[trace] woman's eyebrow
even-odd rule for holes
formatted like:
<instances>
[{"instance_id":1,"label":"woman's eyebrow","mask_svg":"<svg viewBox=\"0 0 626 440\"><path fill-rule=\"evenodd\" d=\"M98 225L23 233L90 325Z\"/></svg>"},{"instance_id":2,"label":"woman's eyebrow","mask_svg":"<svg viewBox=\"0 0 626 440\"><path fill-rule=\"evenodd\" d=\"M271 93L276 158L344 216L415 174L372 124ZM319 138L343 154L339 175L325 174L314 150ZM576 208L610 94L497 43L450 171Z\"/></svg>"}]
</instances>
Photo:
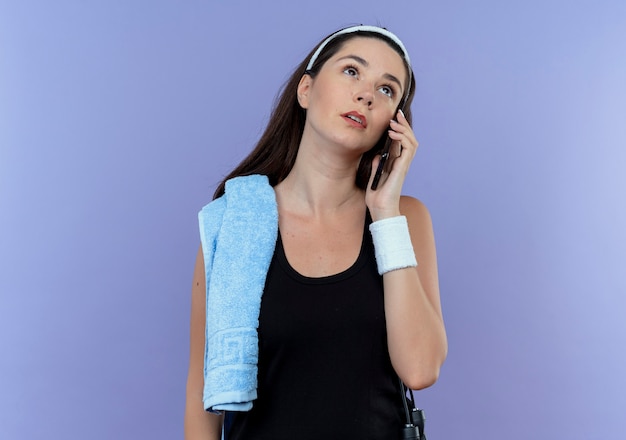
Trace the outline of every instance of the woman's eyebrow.
<instances>
[{"instance_id":1,"label":"woman's eyebrow","mask_svg":"<svg viewBox=\"0 0 626 440\"><path fill-rule=\"evenodd\" d=\"M359 56L350 54L342 57L336 61L341 61L347 59L351 59L364 66L365 67L369 67L369 63L366 60ZM383 77L390 81L395 82L403 93L403 87L401 83L396 76L389 73L384 73Z\"/></svg>"},{"instance_id":2,"label":"woman's eyebrow","mask_svg":"<svg viewBox=\"0 0 626 440\"><path fill-rule=\"evenodd\" d=\"M346 55L346 56L339 58L338 61L341 61L345 59L351 59L362 65L366 67L369 67L369 63L364 59L363 58L356 55Z\"/></svg>"}]
</instances>

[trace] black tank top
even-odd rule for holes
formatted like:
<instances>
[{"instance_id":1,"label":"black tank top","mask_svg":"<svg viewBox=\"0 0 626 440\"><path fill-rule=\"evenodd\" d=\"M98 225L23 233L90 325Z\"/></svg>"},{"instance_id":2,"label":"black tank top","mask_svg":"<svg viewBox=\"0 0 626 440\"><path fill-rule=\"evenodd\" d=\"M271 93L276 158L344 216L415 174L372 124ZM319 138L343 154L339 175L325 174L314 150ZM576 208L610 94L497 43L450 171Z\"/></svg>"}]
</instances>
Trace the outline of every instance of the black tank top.
<instances>
[{"instance_id":1,"label":"black tank top","mask_svg":"<svg viewBox=\"0 0 626 440\"><path fill-rule=\"evenodd\" d=\"M344 440L351 438L379 440L398 440L405 421L398 378L391 365L387 347L382 278L377 272L372 242L367 227L370 221L368 216L358 259L350 268L336 275L318 278L305 277L294 270L287 261L279 234L275 251L268 273L261 305L259 328L258 396L249 412L230 413L228 440Z\"/></svg>"}]
</instances>

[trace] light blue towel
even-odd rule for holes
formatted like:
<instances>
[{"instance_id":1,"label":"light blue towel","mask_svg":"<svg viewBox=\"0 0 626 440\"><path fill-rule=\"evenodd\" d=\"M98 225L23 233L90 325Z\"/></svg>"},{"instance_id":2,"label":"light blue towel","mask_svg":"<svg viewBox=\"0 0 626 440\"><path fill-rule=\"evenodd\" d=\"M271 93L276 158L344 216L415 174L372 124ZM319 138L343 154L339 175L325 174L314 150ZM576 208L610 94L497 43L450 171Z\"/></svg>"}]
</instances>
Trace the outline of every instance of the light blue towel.
<instances>
[{"instance_id":1,"label":"light blue towel","mask_svg":"<svg viewBox=\"0 0 626 440\"><path fill-rule=\"evenodd\" d=\"M257 396L258 328L260 305L267 272L274 252L278 230L278 215L275 194L266 176L254 175L231 179L226 183L225 195L205 206L199 213L200 233L205 264L206 286L206 334L203 401L205 409L213 412L230 411L249 411Z\"/></svg>"}]
</instances>

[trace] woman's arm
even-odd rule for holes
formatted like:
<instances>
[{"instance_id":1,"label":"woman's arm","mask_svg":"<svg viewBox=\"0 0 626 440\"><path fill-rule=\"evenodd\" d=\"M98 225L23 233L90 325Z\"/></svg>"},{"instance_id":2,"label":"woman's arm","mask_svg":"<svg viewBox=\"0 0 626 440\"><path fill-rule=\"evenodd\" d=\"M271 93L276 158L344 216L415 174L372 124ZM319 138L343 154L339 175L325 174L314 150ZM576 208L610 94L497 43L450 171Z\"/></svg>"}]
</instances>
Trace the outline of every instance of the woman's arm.
<instances>
[{"instance_id":1,"label":"woman's arm","mask_svg":"<svg viewBox=\"0 0 626 440\"><path fill-rule=\"evenodd\" d=\"M418 147L418 143L411 127L401 111L397 113L397 120L390 122L389 137L395 141L390 151L393 159L391 170L378 190L367 189L366 200L374 221L402 215L406 216L412 243L418 266L388 272L383 275L389 353L395 370L406 385L414 390L430 386L437 380L440 368L447 354L447 341L440 303L435 244L430 215L426 207L416 199L400 195L407 174ZM379 162L376 158L372 165L373 171Z\"/></svg>"},{"instance_id":2,"label":"woman's arm","mask_svg":"<svg viewBox=\"0 0 626 440\"><path fill-rule=\"evenodd\" d=\"M186 403L184 424L185 440L220 440L221 436L223 417L205 411L203 405L202 398L204 382L204 356L205 334L206 306L205 274L203 253L200 247L197 256L193 278L191 308L190 341L190 358L186 392Z\"/></svg>"},{"instance_id":3,"label":"woman's arm","mask_svg":"<svg viewBox=\"0 0 626 440\"><path fill-rule=\"evenodd\" d=\"M419 266L387 272L383 276L389 352L394 368L406 385L413 389L420 389L430 386L437 380L440 368L447 356L447 339L442 315L439 291L435 243L430 215L426 207L416 199L403 196L400 200L400 213L407 217L412 244Z\"/></svg>"}]
</instances>

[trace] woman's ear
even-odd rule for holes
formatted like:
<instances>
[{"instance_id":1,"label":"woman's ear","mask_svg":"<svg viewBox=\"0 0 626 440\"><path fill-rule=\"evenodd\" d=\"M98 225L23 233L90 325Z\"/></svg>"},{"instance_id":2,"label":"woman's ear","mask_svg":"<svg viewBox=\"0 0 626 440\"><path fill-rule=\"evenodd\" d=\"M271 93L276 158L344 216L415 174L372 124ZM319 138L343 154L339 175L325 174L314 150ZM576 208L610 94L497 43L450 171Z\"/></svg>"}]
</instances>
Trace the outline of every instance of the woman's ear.
<instances>
[{"instance_id":1,"label":"woman's ear","mask_svg":"<svg viewBox=\"0 0 626 440\"><path fill-rule=\"evenodd\" d=\"M302 76L298 85L297 90L297 98L300 105L303 109L307 109L309 104L309 93L313 78L307 73Z\"/></svg>"}]
</instances>

